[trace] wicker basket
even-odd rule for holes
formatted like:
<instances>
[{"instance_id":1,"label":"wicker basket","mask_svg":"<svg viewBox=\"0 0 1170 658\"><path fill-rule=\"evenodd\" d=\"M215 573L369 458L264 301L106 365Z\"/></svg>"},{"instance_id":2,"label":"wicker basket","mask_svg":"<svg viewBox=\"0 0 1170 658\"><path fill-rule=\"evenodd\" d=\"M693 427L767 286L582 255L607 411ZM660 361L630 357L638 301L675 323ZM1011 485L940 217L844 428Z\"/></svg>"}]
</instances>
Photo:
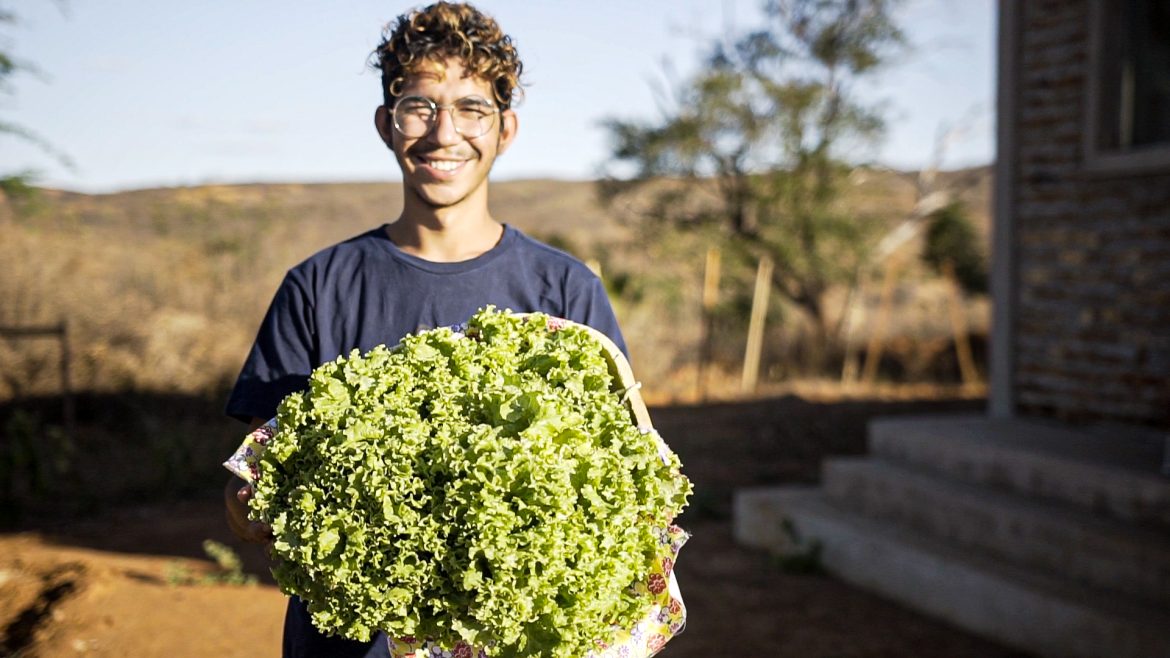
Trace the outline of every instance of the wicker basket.
<instances>
[{"instance_id":1,"label":"wicker basket","mask_svg":"<svg viewBox=\"0 0 1170 658\"><path fill-rule=\"evenodd\" d=\"M686 610L673 568L679 550L690 536L680 528L673 525L658 531L664 557L653 565L645 581L633 585L649 600L648 612L633 629L614 628L610 639L585 658L648 658L659 652L669 639L682 632L686 619ZM671 451L653 427L647 407L640 393L641 384L636 380L629 362L615 343L603 333L585 325L559 318L548 317L548 330L555 331L570 326L585 330L604 350L612 375L619 384L623 399L640 431L653 437L657 442L660 455L665 460ZM276 420L272 419L245 437L238 449L224 464L227 469L250 483L258 477L258 463L268 441L276 432ZM436 655L458 658L487 657L486 650L464 644L440 648L423 638L388 638L391 658L432 658ZM515 314L523 318L534 314Z\"/></svg>"}]
</instances>

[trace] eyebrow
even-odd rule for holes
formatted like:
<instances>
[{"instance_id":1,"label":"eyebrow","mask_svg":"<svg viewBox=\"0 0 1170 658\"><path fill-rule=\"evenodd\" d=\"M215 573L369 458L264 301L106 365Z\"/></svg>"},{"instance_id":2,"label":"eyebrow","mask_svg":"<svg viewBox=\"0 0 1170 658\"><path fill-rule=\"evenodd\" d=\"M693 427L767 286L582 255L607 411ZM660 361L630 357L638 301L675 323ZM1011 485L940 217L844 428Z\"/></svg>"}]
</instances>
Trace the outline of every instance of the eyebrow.
<instances>
[{"instance_id":1,"label":"eyebrow","mask_svg":"<svg viewBox=\"0 0 1170 658\"><path fill-rule=\"evenodd\" d=\"M454 100L451 105L459 104L464 105L473 104L488 107L497 107L497 104L490 100L481 96L474 95L459 98ZM419 99L427 101L436 105L443 105L432 97L420 94L405 94L398 97L396 104L415 99Z\"/></svg>"}]
</instances>

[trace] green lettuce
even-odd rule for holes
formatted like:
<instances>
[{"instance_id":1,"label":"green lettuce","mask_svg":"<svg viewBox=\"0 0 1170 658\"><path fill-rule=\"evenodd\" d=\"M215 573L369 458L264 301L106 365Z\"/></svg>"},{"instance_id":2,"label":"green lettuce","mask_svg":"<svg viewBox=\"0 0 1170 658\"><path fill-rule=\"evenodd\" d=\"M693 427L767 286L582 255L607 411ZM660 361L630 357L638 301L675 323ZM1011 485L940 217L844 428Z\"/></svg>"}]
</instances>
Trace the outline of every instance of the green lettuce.
<instances>
[{"instance_id":1,"label":"green lettuce","mask_svg":"<svg viewBox=\"0 0 1170 658\"><path fill-rule=\"evenodd\" d=\"M364 640L380 629L395 637L429 638L451 647L460 639L498 656L581 657L610 635L612 626L631 628L646 612L648 603L634 588L662 553L661 532L682 509L691 490L675 455L661 448L657 435L635 425L601 345L585 329L571 325L551 332L546 315L519 316L487 308L469 320L466 336L443 328L408 336L395 348L378 347L363 355L356 351L314 370L307 391L288 396L279 407L277 431L262 458L251 514L273 528L274 577L283 590L307 601L314 624L324 632Z\"/></svg>"}]
</instances>

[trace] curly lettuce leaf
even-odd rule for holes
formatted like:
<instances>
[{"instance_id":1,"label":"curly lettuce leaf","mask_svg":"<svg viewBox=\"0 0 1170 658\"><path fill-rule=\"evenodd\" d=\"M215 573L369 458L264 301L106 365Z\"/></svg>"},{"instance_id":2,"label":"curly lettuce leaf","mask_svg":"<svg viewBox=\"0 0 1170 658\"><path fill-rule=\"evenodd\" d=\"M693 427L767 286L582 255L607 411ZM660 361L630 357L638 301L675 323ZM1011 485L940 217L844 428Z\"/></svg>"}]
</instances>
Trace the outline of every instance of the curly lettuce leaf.
<instances>
[{"instance_id":1,"label":"curly lettuce leaf","mask_svg":"<svg viewBox=\"0 0 1170 658\"><path fill-rule=\"evenodd\" d=\"M486 647L493 656L583 656L616 625L629 628L645 613L646 599L636 588L660 550L659 533L682 509L691 490L675 455L660 456L657 436L637 428L618 391L603 349L584 329L571 326L550 332L546 315L517 316L487 308L471 318L466 337L443 328L409 336L393 349L378 347L363 355L356 351L314 370L307 391L288 396L279 407L278 430L264 454L251 508L254 517L273 526L274 577L283 590L307 601L314 623L324 632L364 640L380 629L394 636L428 637L452 647L458 640Z\"/></svg>"}]
</instances>

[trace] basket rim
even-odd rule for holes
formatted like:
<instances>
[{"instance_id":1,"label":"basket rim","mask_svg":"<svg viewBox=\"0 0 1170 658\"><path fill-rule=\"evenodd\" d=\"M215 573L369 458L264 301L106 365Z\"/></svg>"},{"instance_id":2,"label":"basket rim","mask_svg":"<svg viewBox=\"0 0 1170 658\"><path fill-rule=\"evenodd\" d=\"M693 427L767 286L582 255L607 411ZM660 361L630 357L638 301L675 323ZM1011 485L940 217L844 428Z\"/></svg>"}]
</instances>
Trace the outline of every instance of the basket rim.
<instances>
[{"instance_id":1,"label":"basket rim","mask_svg":"<svg viewBox=\"0 0 1170 658\"><path fill-rule=\"evenodd\" d=\"M549 330L555 330L566 325L581 329L602 346L611 370L617 377L622 389L623 401L629 405L639 429L648 431L654 428L646 405L640 393L641 384L634 375L632 367L623 352L611 338L602 332L588 325L545 313L533 312L535 313L511 313L515 316L523 318L533 316L542 315L550 319Z\"/></svg>"}]
</instances>

